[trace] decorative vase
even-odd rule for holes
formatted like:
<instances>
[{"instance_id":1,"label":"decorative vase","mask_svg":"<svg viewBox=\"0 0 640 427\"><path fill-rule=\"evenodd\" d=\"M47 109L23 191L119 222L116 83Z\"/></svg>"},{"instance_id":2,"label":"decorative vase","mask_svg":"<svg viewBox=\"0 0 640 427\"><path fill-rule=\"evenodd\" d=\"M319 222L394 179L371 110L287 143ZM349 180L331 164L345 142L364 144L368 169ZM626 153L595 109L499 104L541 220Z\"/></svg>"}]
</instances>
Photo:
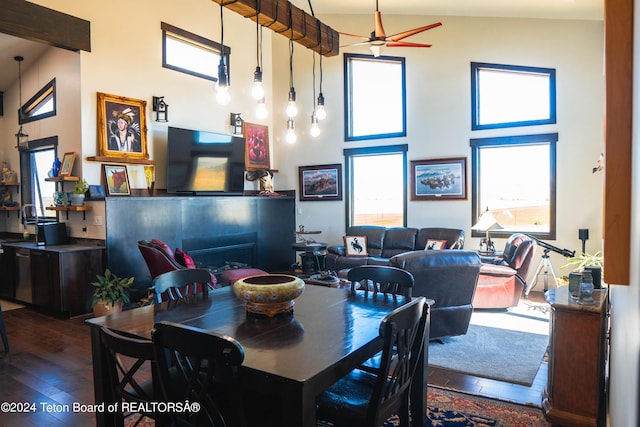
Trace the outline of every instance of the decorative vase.
<instances>
[{"instance_id":1,"label":"decorative vase","mask_svg":"<svg viewBox=\"0 0 640 427\"><path fill-rule=\"evenodd\" d=\"M65 193L60 191L55 191L53 194L53 202L54 206L64 206L65 204Z\"/></svg>"},{"instance_id":2,"label":"decorative vase","mask_svg":"<svg viewBox=\"0 0 640 427\"><path fill-rule=\"evenodd\" d=\"M104 301L99 301L93 308L94 316L99 317L115 313L120 313L122 310L122 304L120 300L112 305Z\"/></svg>"},{"instance_id":3,"label":"decorative vase","mask_svg":"<svg viewBox=\"0 0 640 427\"><path fill-rule=\"evenodd\" d=\"M598 266L586 266L585 265L584 270L590 272L593 280L593 283L594 289L599 289L602 287L601 284L602 269Z\"/></svg>"},{"instance_id":4,"label":"decorative vase","mask_svg":"<svg viewBox=\"0 0 640 427\"><path fill-rule=\"evenodd\" d=\"M235 282L233 288L235 295L245 303L245 308L248 314L271 317L278 315L293 315L294 299L298 297L303 293L305 285L304 281L297 277L283 274L267 274L246 277Z\"/></svg>"},{"instance_id":5,"label":"decorative vase","mask_svg":"<svg viewBox=\"0 0 640 427\"><path fill-rule=\"evenodd\" d=\"M59 158L56 157L56 158L53 163L52 168L52 173L54 177L57 177L59 174L61 166L61 162Z\"/></svg>"},{"instance_id":6,"label":"decorative vase","mask_svg":"<svg viewBox=\"0 0 640 427\"><path fill-rule=\"evenodd\" d=\"M85 195L83 194L78 194L74 193L72 194L71 195L71 206L82 206L84 205L84 201Z\"/></svg>"}]
</instances>

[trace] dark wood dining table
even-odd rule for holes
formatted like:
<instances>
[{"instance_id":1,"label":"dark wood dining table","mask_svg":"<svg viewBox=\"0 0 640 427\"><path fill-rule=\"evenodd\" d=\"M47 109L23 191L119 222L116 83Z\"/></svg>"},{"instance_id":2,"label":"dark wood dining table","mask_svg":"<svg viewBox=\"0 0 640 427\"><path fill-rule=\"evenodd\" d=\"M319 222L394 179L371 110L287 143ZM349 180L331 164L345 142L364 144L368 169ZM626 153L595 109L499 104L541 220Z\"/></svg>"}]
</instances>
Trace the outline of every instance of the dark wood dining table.
<instances>
[{"instance_id":1,"label":"dark wood dining table","mask_svg":"<svg viewBox=\"0 0 640 427\"><path fill-rule=\"evenodd\" d=\"M150 339L154 324L163 321L170 321L221 333L235 338L243 345L245 356L241 371L241 380L246 390L261 391L280 404L278 426L316 427L315 400L317 395L381 350L382 342L379 338L379 325L384 316L404 302L404 297L379 294L376 298L362 294L350 295L347 289L307 285L303 293L295 302L293 316L273 319L248 317L243 304L233 293L231 286L211 291L208 299L186 302L170 307L167 303L142 307L86 321L91 328L91 335L95 397L96 403L113 401L105 376L105 359L99 333L102 326L138 337ZM426 358L427 342L413 382L411 392L412 414L423 414L414 418L413 426L424 426L426 409ZM98 427L119 424L113 414L96 413Z\"/></svg>"}]
</instances>

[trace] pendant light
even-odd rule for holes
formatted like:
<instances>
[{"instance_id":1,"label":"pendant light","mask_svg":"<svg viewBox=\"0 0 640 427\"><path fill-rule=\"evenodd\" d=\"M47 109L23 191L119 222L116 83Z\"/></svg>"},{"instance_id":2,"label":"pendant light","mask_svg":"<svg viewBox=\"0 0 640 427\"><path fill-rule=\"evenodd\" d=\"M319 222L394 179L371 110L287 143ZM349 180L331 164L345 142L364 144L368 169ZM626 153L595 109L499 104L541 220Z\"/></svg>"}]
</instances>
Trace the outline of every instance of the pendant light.
<instances>
[{"instance_id":1,"label":"pendant light","mask_svg":"<svg viewBox=\"0 0 640 427\"><path fill-rule=\"evenodd\" d=\"M28 135L23 131L22 120L22 94L21 71L21 62L25 59L21 56L15 56L14 60L18 62L18 73L19 81L18 79L19 87L19 101L18 118L18 122L20 125L18 132L15 135L18 149L28 149Z\"/></svg>"},{"instance_id":2,"label":"pendant light","mask_svg":"<svg viewBox=\"0 0 640 427\"><path fill-rule=\"evenodd\" d=\"M221 35L221 44L220 61L218 67L218 81L216 85L216 100L221 105L226 105L230 102L228 68L225 62L224 32L223 5L224 1L220 3L220 9Z\"/></svg>"},{"instance_id":3,"label":"pendant light","mask_svg":"<svg viewBox=\"0 0 640 427\"><path fill-rule=\"evenodd\" d=\"M315 88L316 82L316 54L317 53L313 52L313 64L312 62L313 68L312 73L313 93L312 102L314 102L314 105L311 117L311 123L310 134L313 138L320 136L320 131L315 103L315 96L316 92Z\"/></svg>"},{"instance_id":4,"label":"pendant light","mask_svg":"<svg viewBox=\"0 0 640 427\"><path fill-rule=\"evenodd\" d=\"M295 133L295 124L294 119L290 118L287 121L287 132L285 138L286 142L290 144L294 144L296 142L297 138L296 134Z\"/></svg>"},{"instance_id":5,"label":"pendant light","mask_svg":"<svg viewBox=\"0 0 640 427\"><path fill-rule=\"evenodd\" d=\"M319 81L319 94L317 100L316 117L317 115L318 120L323 120L326 118L325 101L322 90L323 77L322 56L320 54L319 67L320 76ZM314 96L315 99L315 93Z\"/></svg>"},{"instance_id":6,"label":"pendant light","mask_svg":"<svg viewBox=\"0 0 640 427\"><path fill-rule=\"evenodd\" d=\"M261 67L262 63L262 29L259 23L260 0L257 0L256 5L256 13L255 17L256 21L256 68L254 72L253 86L251 92L254 99L258 101L264 98L265 94L262 77L262 71Z\"/></svg>"},{"instance_id":7,"label":"pendant light","mask_svg":"<svg viewBox=\"0 0 640 427\"><path fill-rule=\"evenodd\" d=\"M293 51L294 47L292 38L289 41L290 65L290 90L288 96L288 103L286 109L286 115L291 119L295 118L298 112L296 101L296 94L294 86L293 75Z\"/></svg>"}]
</instances>

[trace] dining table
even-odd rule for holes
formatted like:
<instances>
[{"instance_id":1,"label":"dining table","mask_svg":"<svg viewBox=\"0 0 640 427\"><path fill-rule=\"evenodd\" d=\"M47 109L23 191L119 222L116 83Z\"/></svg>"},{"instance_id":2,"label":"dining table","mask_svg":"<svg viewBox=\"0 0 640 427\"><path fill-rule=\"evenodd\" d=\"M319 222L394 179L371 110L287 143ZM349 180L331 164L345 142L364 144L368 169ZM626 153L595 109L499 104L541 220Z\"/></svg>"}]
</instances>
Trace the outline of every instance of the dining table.
<instances>
[{"instance_id":1,"label":"dining table","mask_svg":"<svg viewBox=\"0 0 640 427\"><path fill-rule=\"evenodd\" d=\"M90 326L95 397L95 403L114 403L106 378L105 351L100 339L100 328L105 327L138 338L151 339L154 324L165 320L234 337L244 348L244 359L240 372L241 387L249 393L261 393L272 402L276 402L273 413L278 414L277 425L291 427L317 427L315 397L351 371L357 368L382 349L382 340L379 335L380 322L390 312L407 301L401 295L350 293L348 289L307 285L302 295L296 299L292 315L282 315L271 318L255 316L245 310L243 302L234 295L231 286L210 291L208 298L190 299L180 303L170 302L140 307L102 317L87 319L86 323ZM413 416L412 427L425 425L426 408L428 329L427 338L412 382L411 395L411 412L422 416ZM121 424L114 413L96 412L97 427ZM244 408L249 414L253 408Z\"/></svg>"}]
</instances>

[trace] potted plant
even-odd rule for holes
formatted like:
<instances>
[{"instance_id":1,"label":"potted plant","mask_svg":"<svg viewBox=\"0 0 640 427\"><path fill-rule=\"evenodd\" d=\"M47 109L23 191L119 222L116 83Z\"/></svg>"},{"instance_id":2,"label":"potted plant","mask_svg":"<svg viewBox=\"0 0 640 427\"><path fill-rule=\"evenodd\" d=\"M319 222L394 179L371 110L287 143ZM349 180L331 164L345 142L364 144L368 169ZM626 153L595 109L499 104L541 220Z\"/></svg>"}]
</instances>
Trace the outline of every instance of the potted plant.
<instances>
[{"instance_id":1,"label":"potted plant","mask_svg":"<svg viewBox=\"0 0 640 427\"><path fill-rule=\"evenodd\" d=\"M575 266L575 272L581 274L584 270L590 271L593 278L593 282L596 289L601 287L601 281L604 258L599 251L594 254L583 253L582 255L568 258L568 262L559 268L563 268L571 266Z\"/></svg>"},{"instance_id":2,"label":"potted plant","mask_svg":"<svg viewBox=\"0 0 640 427\"><path fill-rule=\"evenodd\" d=\"M134 277L124 278L119 278L107 268L103 276L97 275L97 281L90 284L96 288L93 294L92 305L95 317L97 317L122 311L122 303L127 303L130 301L129 294L129 289L134 280Z\"/></svg>"},{"instance_id":3,"label":"potted plant","mask_svg":"<svg viewBox=\"0 0 640 427\"><path fill-rule=\"evenodd\" d=\"M83 178L76 182L73 193L71 196L71 206L82 206L84 203L85 194L88 189L88 185L87 181Z\"/></svg>"}]
</instances>

